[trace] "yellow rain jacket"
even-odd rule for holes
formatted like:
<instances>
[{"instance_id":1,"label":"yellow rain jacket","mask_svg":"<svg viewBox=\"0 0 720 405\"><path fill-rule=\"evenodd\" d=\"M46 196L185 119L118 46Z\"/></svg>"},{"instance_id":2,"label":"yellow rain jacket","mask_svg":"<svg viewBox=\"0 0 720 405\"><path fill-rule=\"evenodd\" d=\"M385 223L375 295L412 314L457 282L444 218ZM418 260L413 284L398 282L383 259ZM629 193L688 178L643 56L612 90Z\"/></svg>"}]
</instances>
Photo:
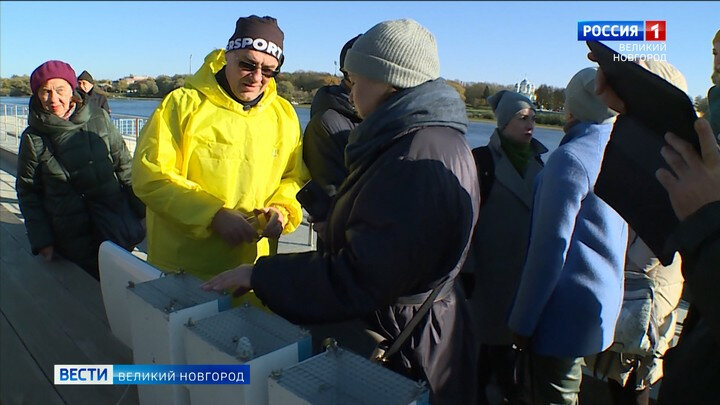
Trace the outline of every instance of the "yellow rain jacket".
<instances>
[{"instance_id":1,"label":"yellow rain jacket","mask_svg":"<svg viewBox=\"0 0 720 405\"><path fill-rule=\"evenodd\" d=\"M224 50L215 50L208 55L199 71L188 79L184 87L175 90L166 96L142 129L134 155L132 174L133 191L147 206L148 262L163 270L177 270L181 268L198 277L205 279L244 263L253 263L258 257L270 254L268 241L265 237L255 244L244 244L232 247L211 230L210 225L215 214L222 206L249 214L255 209L271 206L277 207L288 219L283 234L294 231L302 219L301 207L294 196L308 175L302 159L300 123L292 106L277 94L275 80L271 79L260 102L246 112L242 105L229 97L216 81L215 74L226 64Z\"/></svg>"}]
</instances>

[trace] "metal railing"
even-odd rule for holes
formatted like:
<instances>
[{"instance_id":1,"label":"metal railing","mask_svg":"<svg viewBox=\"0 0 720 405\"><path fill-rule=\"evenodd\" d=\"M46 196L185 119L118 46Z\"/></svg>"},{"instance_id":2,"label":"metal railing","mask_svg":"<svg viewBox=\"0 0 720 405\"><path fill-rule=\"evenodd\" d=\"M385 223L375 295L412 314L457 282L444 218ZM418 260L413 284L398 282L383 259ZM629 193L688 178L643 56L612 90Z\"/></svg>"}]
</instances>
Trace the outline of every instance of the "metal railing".
<instances>
[{"instance_id":1,"label":"metal railing","mask_svg":"<svg viewBox=\"0 0 720 405\"><path fill-rule=\"evenodd\" d=\"M134 136L136 142L140 131L147 121L147 117L142 117L129 115L117 114L112 114L111 119L113 123L119 131L121 135L126 136Z\"/></svg>"},{"instance_id":2,"label":"metal railing","mask_svg":"<svg viewBox=\"0 0 720 405\"><path fill-rule=\"evenodd\" d=\"M1 103L0 106L0 128L0 133L2 133L2 142L7 143L9 142L8 138L12 135L14 138L15 146L19 146L19 138L20 136L27 126L29 107L26 105Z\"/></svg>"},{"instance_id":3,"label":"metal railing","mask_svg":"<svg viewBox=\"0 0 720 405\"><path fill-rule=\"evenodd\" d=\"M3 137L3 141L7 137L11 136L15 138L16 145L18 145L20 136L27 126L27 122L29 109L28 105L0 103L0 131ZM147 121L147 117L118 114L111 114L111 120L121 134L126 137L131 136L136 141L142 128Z\"/></svg>"}]
</instances>

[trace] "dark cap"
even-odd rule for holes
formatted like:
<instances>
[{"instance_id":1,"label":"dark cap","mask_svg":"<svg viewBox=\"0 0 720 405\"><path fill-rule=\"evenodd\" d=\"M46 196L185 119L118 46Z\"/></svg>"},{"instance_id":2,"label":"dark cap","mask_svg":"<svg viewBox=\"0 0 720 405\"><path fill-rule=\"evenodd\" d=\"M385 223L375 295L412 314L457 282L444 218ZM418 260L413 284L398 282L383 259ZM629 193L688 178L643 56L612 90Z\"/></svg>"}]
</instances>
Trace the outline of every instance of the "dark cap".
<instances>
[{"instance_id":1,"label":"dark cap","mask_svg":"<svg viewBox=\"0 0 720 405\"><path fill-rule=\"evenodd\" d=\"M340 70L342 71L344 67L345 59L346 55L348 51L352 46L355 42L362 34L360 34L355 37L349 40L343 47L340 54Z\"/></svg>"},{"instance_id":2,"label":"dark cap","mask_svg":"<svg viewBox=\"0 0 720 405\"><path fill-rule=\"evenodd\" d=\"M83 80L87 81L93 84L94 84L94 80L92 76L85 70L78 76L77 81Z\"/></svg>"},{"instance_id":3,"label":"dark cap","mask_svg":"<svg viewBox=\"0 0 720 405\"><path fill-rule=\"evenodd\" d=\"M237 20L235 31L230 38L226 47L227 52L239 49L251 49L269 54L277 59L280 64L284 62L283 47L284 34L278 25L276 19L268 16L262 17L252 15L248 17L242 17Z\"/></svg>"}]
</instances>

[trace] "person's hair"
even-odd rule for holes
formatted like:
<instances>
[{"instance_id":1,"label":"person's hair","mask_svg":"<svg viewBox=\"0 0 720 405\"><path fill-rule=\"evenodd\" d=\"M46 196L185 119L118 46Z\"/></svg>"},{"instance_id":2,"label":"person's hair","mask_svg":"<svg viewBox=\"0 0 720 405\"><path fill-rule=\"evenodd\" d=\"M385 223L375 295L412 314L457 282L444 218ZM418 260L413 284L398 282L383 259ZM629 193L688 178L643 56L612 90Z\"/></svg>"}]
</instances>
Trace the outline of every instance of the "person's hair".
<instances>
[{"instance_id":1,"label":"person's hair","mask_svg":"<svg viewBox=\"0 0 720 405\"><path fill-rule=\"evenodd\" d=\"M345 81L349 80L348 73L344 68L345 64L345 59L347 52L353 45L356 41L362 34L360 34L349 40L346 44L345 44L341 50L339 64L340 62L340 70L343 75Z\"/></svg>"}]
</instances>

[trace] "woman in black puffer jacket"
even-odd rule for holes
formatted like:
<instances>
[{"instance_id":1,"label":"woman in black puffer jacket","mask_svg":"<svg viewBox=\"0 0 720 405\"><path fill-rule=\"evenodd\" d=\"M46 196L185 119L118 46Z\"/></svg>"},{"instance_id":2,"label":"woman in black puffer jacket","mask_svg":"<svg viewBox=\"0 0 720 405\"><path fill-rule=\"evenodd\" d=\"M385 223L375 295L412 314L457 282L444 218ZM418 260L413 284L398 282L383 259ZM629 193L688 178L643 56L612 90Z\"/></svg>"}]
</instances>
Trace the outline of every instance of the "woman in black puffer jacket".
<instances>
[{"instance_id":1,"label":"woman in black puffer jacket","mask_svg":"<svg viewBox=\"0 0 720 405\"><path fill-rule=\"evenodd\" d=\"M123 139L104 110L85 103L75 89L77 85L76 76L70 65L60 61L48 61L38 67L30 77L32 93L27 129L23 132L19 150L16 188L20 207L33 253L40 254L48 261L58 254L77 264L94 277L98 279L98 247L102 241L94 228L87 207L89 202L102 204L109 217L122 209L117 205L126 202L121 185L130 189L131 156Z\"/></svg>"}]
</instances>

